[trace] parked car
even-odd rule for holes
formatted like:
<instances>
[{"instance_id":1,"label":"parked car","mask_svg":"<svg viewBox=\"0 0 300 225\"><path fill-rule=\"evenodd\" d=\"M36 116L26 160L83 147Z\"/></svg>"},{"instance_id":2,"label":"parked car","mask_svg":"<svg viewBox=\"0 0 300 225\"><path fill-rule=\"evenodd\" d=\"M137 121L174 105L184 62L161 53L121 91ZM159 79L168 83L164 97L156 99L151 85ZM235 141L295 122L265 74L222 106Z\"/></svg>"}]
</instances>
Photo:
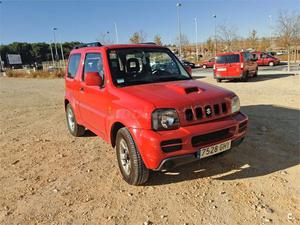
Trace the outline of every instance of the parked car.
<instances>
[{"instance_id":1,"label":"parked car","mask_svg":"<svg viewBox=\"0 0 300 225\"><path fill-rule=\"evenodd\" d=\"M213 67L215 63L215 58L213 58L215 57L211 58L208 60L203 61L202 63L202 67L205 68L213 68Z\"/></svg>"},{"instance_id":2,"label":"parked car","mask_svg":"<svg viewBox=\"0 0 300 225\"><path fill-rule=\"evenodd\" d=\"M167 48L152 44L116 45L102 46L82 45L71 51L69 58L65 79L65 98L64 102L68 129L73 136L83 136L87 128L109 143L115 148L119 167L124 180L130 184L135 185L143 184L148 180L149 170L166 170L181 164L197 160L226 151L240 144L245 137L248 124L248 117L240 111L239 97L231 91L202 82L194 80L175 55ZM107 171L108 177L111 171ZM101 155L101 148L98 153Z\"/></svg>"},{"instance_id":3,"label":"parked car","mask_svg":"<svg viewBox=\"0 0 300 225\"><path fill-rule=\"evenodd\" d=\"M280 64L280 59L279 59L272 55L262 52L253 52L251 53L254 59L255 57L257 60L257 64L260 66L266 66L264 65L274 66Z\"/></svg>"},{"instance_id":4,"label":"parked car","mask_svg":"<svg viewBox=\"0 0 300 225\"><path fill-rule=\"evenodd\" d=\"M256 62L256 59L252 57L252 55L248 52L226 52L228 53L223 53L217 54L216 59L216 61L214 65L214 78L218 81L216 82L220 82L225 79L228 80L234 80L238 79L239 80L246 81L250 77L256 77L258 72L258 66Z\"/></svg>"},{"instance_id":5,"label":"parked car","mask_svg":"<svg viewBox=\"0 0 300 225\"><path fill-rule=\"evenodd\" d=\"M190 62L186 60L181 60L182 63L186 66L188 66L192 68L196 68L196 67L195 63Z\"/></svg>"}]
</instances>

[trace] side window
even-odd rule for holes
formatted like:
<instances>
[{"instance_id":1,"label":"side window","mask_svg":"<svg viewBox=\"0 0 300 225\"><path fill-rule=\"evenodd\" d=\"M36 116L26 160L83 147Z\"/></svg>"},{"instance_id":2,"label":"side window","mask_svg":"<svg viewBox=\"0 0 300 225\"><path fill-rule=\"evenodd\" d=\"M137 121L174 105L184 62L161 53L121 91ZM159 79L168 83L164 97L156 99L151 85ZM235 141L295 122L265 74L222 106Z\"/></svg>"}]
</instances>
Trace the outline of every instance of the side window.
<instances>
[{"instance_id":1,"label":"side window","mask_svg":"<svg viewBox=\"0 0 300 225\"><path fill-rule=\"evenodd\" d=\"M104 79L103 75L104 75L103 63L102 59L102 55L99 53L87 53L86 56L84 64L84 72L82 78L83 81L84 79L84 74L88 72L98 72L101 77L102 75L102 79Z\"/></svg>"},{"instance_id":2,"label":"side window","mask_svg":"<svg viewBox=\"0 0 300 225\"><path fill-rule=\"evenodd\" d=\"M80 61L81 55L79 54L74 54L70 56L68 67L68 77L70 78L74 78L76 75Z\"/></svg>"}]
</instances>

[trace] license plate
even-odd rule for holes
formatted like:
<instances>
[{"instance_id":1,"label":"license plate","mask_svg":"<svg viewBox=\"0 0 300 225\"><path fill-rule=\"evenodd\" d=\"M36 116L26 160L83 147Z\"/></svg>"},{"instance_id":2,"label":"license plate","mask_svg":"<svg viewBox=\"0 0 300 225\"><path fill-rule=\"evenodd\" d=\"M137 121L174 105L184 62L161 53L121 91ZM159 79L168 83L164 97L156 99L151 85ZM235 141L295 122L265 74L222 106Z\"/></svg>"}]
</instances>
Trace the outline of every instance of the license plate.
<instances>
[{"instance_id":1,"label":"license plate","mask_svg":"<svg viewBox=\"0 0 300 225\"><path fill-rule=\"evenodd\" d=\"M204 148L201 148L198 153L198 157L200 158L204 158L209 156L214 155L221 152L228 150L231 148L231 140L224 142L219 144Z\"/></svg>"},{"instance_id":2,"label":"license plate","mask_svg":"<svg viewBox=\"0 0 300 225\"><path fill-rule=\"evenodd\" d=\"M228 69L224 68L217 68L217 71L226 71Z\"/></svg>"}]
</instances>

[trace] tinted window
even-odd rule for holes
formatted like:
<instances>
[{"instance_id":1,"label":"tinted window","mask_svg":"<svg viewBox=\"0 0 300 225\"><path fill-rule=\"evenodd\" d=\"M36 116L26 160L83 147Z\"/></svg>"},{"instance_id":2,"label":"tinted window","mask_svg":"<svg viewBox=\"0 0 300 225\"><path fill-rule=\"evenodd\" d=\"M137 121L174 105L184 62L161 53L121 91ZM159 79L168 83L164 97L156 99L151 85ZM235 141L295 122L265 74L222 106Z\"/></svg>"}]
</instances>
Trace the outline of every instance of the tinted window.
<instances>
[{"instance_id":1,"label":"tinted window","mask_svg":"<svg viewBox=\"0 0 300 225\"><path fill-rule=\"evenodd\" d=\"M68 77L70 78L74 78L76 75L80 61L81 55L79 54L74 54L70 56L68 67Z\"/></svg>"},{"instance_id":2,"label":"tinted window","mask_svg":"<svg viewBox=\"0 0 300 225\"><path fill-rule=\"evenodd\" d=\"M103 68L103 66L102 55L100 53L90 53L86 55L84 66L84 74L86 73L89 72L98 72L101 77L102 75L102 79L104 74ZM83 74L83 79L84 81L84 76Z\"/></svg>"},{"instance_id":3,"label":"tinted window","mask_svg":"<svg viewBox=\"0 0 300 225\"><path fill-rule=\"evenodd\" d=\"M216 63L222 64L227 63L236 63L240 62L240 58L239 54L231 54L233 55L229 55L217 56L216 59Z\"/></svg>"}]
</instances>

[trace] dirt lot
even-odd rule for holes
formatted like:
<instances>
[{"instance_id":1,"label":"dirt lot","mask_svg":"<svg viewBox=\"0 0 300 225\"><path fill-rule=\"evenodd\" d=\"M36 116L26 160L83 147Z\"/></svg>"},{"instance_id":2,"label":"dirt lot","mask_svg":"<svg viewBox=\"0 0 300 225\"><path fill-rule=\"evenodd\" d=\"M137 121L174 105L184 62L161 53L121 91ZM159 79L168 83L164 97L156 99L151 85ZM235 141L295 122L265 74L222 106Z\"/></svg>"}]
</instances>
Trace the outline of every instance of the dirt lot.
<instances>
[{"instance_id":1,"label":"dirt lot","mask_svg":"<svg viewBox=\"0 0 300 225\"><path fill-rule=\"evenodd\" d=\"M62 79L38 79L0 78L0 224L128 224L133 225L152 224L205 224L209 225L260 224L300 224L300 148L300 87L300 76L280 75L262 76L248 83L226 82L217 85L234 90L240 97L243 111L249 115L250 126L246 140L240 147L229 152L223 156L210 158L179 168L167 173L152 173L149 183L145 186L136 187L127 185L120 177L114 150L107 144L90 133L83 138L74 138L67 133L63 104L64 84ZM215 83L211 76L200 80Z\"/></svg>"}]
</instances>

